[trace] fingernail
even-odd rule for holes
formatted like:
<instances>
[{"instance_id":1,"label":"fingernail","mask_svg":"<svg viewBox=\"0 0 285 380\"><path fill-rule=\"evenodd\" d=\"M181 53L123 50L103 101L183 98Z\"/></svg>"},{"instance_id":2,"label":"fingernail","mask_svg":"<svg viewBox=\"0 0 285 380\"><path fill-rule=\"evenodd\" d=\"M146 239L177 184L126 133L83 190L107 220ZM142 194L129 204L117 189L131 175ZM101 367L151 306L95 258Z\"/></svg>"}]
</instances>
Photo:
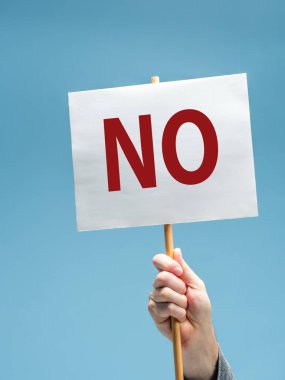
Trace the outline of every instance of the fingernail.
<instances>
[{"instance_id":1,"label":"fingernail","mask_svg":"<svg viewBox=\"0 0 285 380\"><path fill-rule=\"evenodd\" d=\"M175 253L179 255L181 258L182 256L182 252L180 248L175 248Z\"/></svg>"}]
</instances>

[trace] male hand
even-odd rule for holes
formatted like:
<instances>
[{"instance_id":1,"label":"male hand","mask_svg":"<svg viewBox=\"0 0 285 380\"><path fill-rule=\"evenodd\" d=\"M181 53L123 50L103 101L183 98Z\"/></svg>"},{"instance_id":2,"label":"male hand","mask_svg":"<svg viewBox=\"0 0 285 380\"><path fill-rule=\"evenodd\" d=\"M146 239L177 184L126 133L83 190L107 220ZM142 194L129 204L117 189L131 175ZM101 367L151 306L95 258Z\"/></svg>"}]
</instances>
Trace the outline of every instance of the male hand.
<instances>
[{"instance_id":1,"label":"male hand","mask_svg":"<svg viewBox=\"0 0 285 380\"><path fill-rule=\"evenodd\" d=\"M169 339L172 340L171 324L170 319L171 316L177 319L180 323L182 350L184 374L185 378L192 380L210 380L215 379L218 356L218 345L215 336L211 316L211 304L204 283L193 271L187 264L182 257L181 249L174 249L174 260L164 254L158 254L154 256L153 261L155 266L159 271L155 279L153 286L153 290L150 294L148 308L151 315L159 331Z\"/></svg>"}]
</instances>

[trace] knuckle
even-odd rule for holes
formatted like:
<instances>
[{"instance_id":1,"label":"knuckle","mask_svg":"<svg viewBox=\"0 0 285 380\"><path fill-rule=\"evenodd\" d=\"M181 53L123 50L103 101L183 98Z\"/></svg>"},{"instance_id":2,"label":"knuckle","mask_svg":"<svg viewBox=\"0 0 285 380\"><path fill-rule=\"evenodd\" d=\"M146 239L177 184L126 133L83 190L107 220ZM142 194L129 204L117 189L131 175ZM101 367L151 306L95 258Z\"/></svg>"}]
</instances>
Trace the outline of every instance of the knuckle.
<instances>
[{"instance_id":1,"label":"knuckle","mask_svg":"<svg viewBox=\"0 0 285 380\"><path fill-rule=\"evenodd\" d=\"M186 310L182 309L180 312L179 318L180 322L183 322L186 318Z\"/></svg>"},{"instance_id":2,"label":"knuckle","mask_svg":"<svg viewBox=\"0 0 285 380\"><path fill-rule=\"evenodd\" d=\"M161 298L166 299L168 299L170 296L170 289L166 287L165 287L161 289L160 294Z\"/></svg>"},{"instance_id":3,"label":"knuckle","mask_svg":"<svg viewBox=\"0 0 285 380\"><path fill-rule=\"evenodd\" d=\"M170 314L173 314L175 311L175 305L173 303L169 303L167 306L167 309Z\"/></svg>"},{"instance_id":4,"label":"knuckle","mask_svg":"<svg viewBox=\"0 0 285 380\"><path fill-rule=\"evenodd\" d=\"M154 307L154 303L151 299L148 304L148 311L151 312L153 311Z\"/></svg>"},{"instance_id":5,"label":"knuckle","mask_svg":"<svg viewBox=\"0 0 285 380\"><path fill-rule=\"evenodd\" d=\"M178 316L182 318L185 317L186 313L186 310L182 308L179 308L178 314L180 315Z\"/></svg>"},{"instance_id":6,"label":"knuckle","mask_svg":"<svg viewBox=\"0 0 285 380\"><path fill-rule=\"evenodd\" d=\"M162 282L166 282L167 278L167 272L163 271L161 271L157 276L158 279Z\"/></svg>"},{"instance_id":7,"label":"knuckle","mask_svg":"<svg viewBox=\"0 0 285 380\"><path fill-rule=\"evenodd\" d=\"M182 282L179 282L179 288L178 292L183 295L185 295L187 289L186 286L182 280L179 280Z\"/></svg>"},{"instance_id":8,"label":"knuckle","mask_svg":"<svg viewBox=\"0 0 285 380\"><path fill-rule=\"evenodd\" d=\"M154 281L154 286L156 287L160 286L161 282L162 282L161 277L161 273L162 272L158 273Z\"/></svg>"},{"instance_id":9,"label":"knuckle","mask_svg":"<svg viewBox=\"0 0 285 380\"><path fill-rule=\"evenodd\" d=\"M185 306L186 307L187 307L187 303L188 303L186 295L182 295L182 301Z\"/></svg>"}]
</instances>

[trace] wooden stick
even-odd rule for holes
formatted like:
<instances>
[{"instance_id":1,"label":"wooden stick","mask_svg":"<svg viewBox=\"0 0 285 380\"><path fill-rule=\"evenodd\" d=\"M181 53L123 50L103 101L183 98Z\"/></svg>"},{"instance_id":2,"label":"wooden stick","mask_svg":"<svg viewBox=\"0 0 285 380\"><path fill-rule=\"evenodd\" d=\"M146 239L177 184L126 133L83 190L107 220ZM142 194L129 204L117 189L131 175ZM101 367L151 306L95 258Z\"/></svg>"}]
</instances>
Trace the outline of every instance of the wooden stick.
<instances>
[{"instance_id":1,"label":"wooden stick","mask_svg":"<svg viewBox=\"0 0 285 380\"><path fill-rule=\"evenodd\" d=\"M175 369L175 376L176 380L184 380L183 372L182 353L181 343L180 324L175 318L171 317L171 327L172 331L173 349ZM173 258L174 254L173 238L172 225L170 224L164 224L164 230L165 244L166 254L172 258ZM159 76L151 76L151 83L159 83Z\"/></svg>"},{"instance_id":2,"label":"wooden stick","mask_svg":"<svg viewBox=\"0 0 285 380\"><path fill-rule=\"evenodd\" d=\"M182 353L181 342L180 325L179 321L172 317L171 318L172 337L173 343L173 350L174 356L175 370L176 380L184 380L183 373ZM167 255L173 258L174 254L173 238L172 225L170 224L165 224L164 226L165 246Z\"/></svg>"}]
</instances>

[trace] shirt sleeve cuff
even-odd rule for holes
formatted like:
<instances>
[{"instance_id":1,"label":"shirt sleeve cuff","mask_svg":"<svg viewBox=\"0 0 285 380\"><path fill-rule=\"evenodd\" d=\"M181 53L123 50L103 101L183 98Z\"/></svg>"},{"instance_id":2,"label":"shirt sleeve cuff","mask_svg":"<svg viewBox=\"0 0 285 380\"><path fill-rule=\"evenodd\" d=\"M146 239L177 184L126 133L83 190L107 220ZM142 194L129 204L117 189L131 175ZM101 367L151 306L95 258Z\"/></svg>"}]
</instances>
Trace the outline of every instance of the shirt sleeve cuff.
<instances>
[{"instance_id":1,"label":"shirt sleeve cuff","mask_svg":"<svg viewBox=\"0 0 285 380\"><path fill-rule=\"evenodd\" d=\"M231 369L220 347L219 348L218 369L218 371L217 380L235 380L235 378Z\"/></svg>"}]
</instances>

